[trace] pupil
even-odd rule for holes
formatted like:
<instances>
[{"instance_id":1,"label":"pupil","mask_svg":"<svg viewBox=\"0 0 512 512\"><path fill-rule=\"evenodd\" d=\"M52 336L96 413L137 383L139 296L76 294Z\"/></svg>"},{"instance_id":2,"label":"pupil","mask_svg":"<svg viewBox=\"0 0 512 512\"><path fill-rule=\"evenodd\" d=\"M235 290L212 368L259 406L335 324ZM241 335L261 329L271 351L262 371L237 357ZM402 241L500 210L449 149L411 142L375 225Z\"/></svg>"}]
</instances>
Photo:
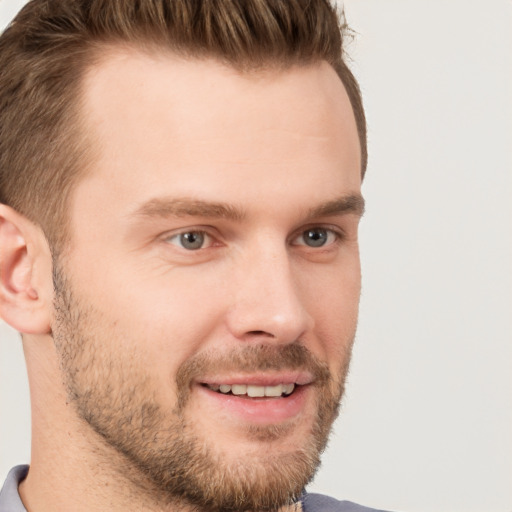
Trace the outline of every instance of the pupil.
<instances>
[{"instance_id":1,"label":"pupil","mask_svg":"<svg viewBox=\"0 0 512 512\"><path fill-rule=\"evenodd\" d=\"M192 250L196 250L201 248L204 242L204 234L197 232L190 232L180 235L180 239L181 243L184 248Z\"/></svg>"},{"instance_id":2,"label":"pupil","mask_svg":"<svg viewBox=\"0 0 512 512\"><path fill-rule=\"evenodd\" d=\"M312 229L314 230L309 230L304 233L304 237L307 245L314 247L321 247L326 243L328 235L326 230L322 229Z\"/></svg>"}]
</instances>

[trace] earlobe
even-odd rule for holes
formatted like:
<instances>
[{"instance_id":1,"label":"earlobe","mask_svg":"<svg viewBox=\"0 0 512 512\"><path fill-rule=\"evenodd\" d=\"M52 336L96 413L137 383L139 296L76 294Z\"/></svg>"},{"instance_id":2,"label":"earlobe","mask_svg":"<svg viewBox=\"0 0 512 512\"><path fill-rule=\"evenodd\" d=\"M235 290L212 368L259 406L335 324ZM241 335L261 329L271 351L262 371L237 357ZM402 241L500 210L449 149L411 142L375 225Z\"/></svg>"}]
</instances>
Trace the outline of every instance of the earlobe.
<instances>
[{"instance_id":1,"label":"earlobe","mask_svg":"<svg viewBox=\"0 0 512 512\"><path fill-rule=\"evenodd\" d=\"M51 260L49 250L45 250L46 240L40 229L27 219L8 206L0 204L0 317L21 333L32 334L44 334L50 331L50 315L48 299L51 295L51 290L46 289L51 285ZM47 280L42 275L36 276L35 268L40 269L49 268Z\"/></svg>"}]
</instances>

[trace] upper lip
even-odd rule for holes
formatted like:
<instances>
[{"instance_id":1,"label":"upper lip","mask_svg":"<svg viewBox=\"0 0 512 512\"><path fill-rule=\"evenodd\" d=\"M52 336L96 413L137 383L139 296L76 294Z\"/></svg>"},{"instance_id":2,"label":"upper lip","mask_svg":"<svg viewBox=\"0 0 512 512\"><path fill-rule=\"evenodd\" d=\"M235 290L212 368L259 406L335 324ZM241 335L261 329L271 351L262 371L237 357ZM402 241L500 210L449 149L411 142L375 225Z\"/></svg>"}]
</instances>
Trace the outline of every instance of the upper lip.
<instances>
[{"instance_id":1,"label":"upper lip","mask_svg":"<svg viewBox=\"0 0 512 512\"><path fill-rule=\"evenodd\" d=\"M205 377L197 380L198 383L212 386L224 384L231 385L241 384L257 386L275 386L281 384L288 384L305 385L313 383L314 379L311 373L306 371L283 371L285 372L271 373L245 374L214 375Z\"/></svg>"}]
</instances>

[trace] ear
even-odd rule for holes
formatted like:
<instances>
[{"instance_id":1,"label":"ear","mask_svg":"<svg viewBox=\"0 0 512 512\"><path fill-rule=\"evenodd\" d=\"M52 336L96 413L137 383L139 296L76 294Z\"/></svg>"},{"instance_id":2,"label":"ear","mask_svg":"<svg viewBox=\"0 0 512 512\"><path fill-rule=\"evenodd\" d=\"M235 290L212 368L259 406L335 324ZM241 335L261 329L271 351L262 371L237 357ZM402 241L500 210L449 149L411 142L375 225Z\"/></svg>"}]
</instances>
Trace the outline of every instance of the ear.
<instances>
[{"instance_id":1,"label":"ear","mask_svg":"<svg viewBox=\"0 0 512 512\"><path fill-rule=\"evenodd\" d=\"M49 246L41 229L25 217L6 205L0 204L0 317L21 333L32 334L46 334L50 332L50 319L53 296L53 287L51 274L52 262Z\"/></svg>"}]
</instances>

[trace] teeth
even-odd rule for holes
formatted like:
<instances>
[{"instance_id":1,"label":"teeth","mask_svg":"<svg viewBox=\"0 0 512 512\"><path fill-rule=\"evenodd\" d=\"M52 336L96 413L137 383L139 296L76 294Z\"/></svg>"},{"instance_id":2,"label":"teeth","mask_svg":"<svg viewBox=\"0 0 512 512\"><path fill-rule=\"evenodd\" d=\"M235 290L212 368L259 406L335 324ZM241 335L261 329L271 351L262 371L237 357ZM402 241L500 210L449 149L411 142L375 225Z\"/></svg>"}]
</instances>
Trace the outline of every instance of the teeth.
<instances>
[{"instance_id":1,"label":"teeth","mask_svg":"<svg viewBox=\"0 0 512 512\"><path fill-rule=\"evenodd\" d=\"M273 386L261 386L240 384L226 385L228 384L214 385L207 385L211 390L220 392L224 394L231 393L238 396L243 395L247 395L254 398L259 397L273 397L288 396L294 391L295 387L294 382L289 384L281 384Z\"/></svg>"},{"instance_id":2,"label":"teeth","mask_svg":"<svg viewBox=\"0 0 512 512\"><path fill-rule=\"evenodd\" d=\"M245 385L232 385L231 388L231 392L235 395L245 395L247 392L247 386Z\"/></svg>"},{"instance_id":3,"label":"teeth","mask_svg":"<svg viewBox=\"0 0 512 512\"><path fill-rule=\"evenodd\" d=\"M283 386L281 385L278 385L274 386L268 386L264 388L265 396L270 397L278 397L282 395L283 391Z\"/></svg>"},{"instance_id":4,"label":"teeth","mask_svg":"<svg viewBox=\"0 0 512 512\"><path fill-rule=\"evenodd\" d=\"M247 387L247 395L250 397L264 397L265 395L265 387L263 386L256 386L250 385L248 386Z\"/></svg>"},{"instance_id":5,"label":"teeth","mask_svg":"<svg viewBox=\"0 0 512 512\"><path fill-rule=\"evenodd\" d=\"M295 384L293 383L289 384L283 384L282 386L283 390L283 394L287 396L288 395L289 395L293 392L295 388Z\"/></svg>"}]
</instances>

